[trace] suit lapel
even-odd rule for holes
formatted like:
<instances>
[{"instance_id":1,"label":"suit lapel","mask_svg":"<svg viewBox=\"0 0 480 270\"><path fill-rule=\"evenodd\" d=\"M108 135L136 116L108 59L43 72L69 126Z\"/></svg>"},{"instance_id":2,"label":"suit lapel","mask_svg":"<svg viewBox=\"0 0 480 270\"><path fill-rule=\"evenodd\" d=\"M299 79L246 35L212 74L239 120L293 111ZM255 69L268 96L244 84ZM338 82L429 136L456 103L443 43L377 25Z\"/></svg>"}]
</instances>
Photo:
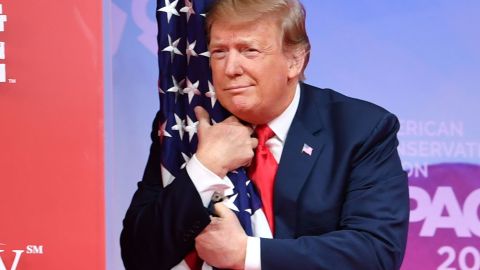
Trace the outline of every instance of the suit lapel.
<instances>
[{"instance_id":1,"label":"suit lapel","mask_svg":"<svg viewBox=\"0 0 480 270\"><path fill-rule=\"evenodd\" d=\"M321 137L322 124L319 115L319 109L312 94L307 92L322 91L317 89L308 91L306 85L301 85L301 95L298 109L289 130L282 154L275 182L274 193L275 234L275 238L285 238L294 237L293 233L296 226L296 213L297 199L304 184L311 170L323 149L325 140L318 139ZM311 154L304 150L304 145L312 149Z\"/></svg>"}]
</instances>

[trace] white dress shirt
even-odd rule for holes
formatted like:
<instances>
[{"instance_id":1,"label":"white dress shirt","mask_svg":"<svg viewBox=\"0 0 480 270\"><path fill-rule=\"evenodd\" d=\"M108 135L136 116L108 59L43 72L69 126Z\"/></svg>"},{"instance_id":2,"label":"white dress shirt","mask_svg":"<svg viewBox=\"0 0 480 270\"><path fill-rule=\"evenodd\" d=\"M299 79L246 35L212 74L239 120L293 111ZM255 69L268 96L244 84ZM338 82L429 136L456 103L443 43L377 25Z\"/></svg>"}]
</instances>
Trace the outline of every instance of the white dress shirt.
<instances>
[{"instance_id":1,"label":"white dress shirt","mask_svg":"<svg viewBox=\"0 0 480 270\"><path fill-rule=\"evenodd\" d=\"M213 193L217 192L223 195L230 195L233 191L233 185L228 177L221 178L205 167L194 155L187 164L186 169L202 200L204 206L208 207ZM276 135L265 142L267 146L273 155L278 164L279 163L288 131L292 122L298 107L300 96L300 86L297 85L293 99L285 111L272 121L267 124ZM256 270L261 269L260 237L269 238L273 237L271 233L260 232L254 231L254 237L248 237L246 251L245 270Z\"/></svg>"}]
</instances>

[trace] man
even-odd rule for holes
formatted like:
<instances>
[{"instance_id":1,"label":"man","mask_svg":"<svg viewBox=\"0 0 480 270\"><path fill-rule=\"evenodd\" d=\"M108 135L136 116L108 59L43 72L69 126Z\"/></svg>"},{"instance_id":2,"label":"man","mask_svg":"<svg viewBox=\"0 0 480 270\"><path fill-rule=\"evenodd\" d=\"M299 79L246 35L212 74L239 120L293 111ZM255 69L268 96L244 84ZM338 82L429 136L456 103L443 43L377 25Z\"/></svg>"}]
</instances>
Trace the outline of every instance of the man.
<instances>
[{"instance_id":1,"label":"man","mask_svg":"<svg viewBox=\"0 0 480 270\"><path fill-rule=\"evenodd\" d=\"M207 17L207 27L213 79L218 101L234 115L219 124L210 125L208 113L200 108L195 108L198 121L198 149L180 176L165 188L161 184L158 153L160 145L155 136L146 170L125 219L122 235L122 255L127 269L169 269L175 266L195 247L198 254L208 264L219 268L244 269L398 269L401 265L406 243L409 210L407 181L396 150L399 124L395 116L375 105L347 97L328 89L319 89L300 82L308 60L310 46L305 31L305 12L297 0L222 0L215 2ZM215 205L216 217L210 217L207 207L214 192L221 194L230 187L223 179L227 172L242 166L252 166L261 172L263 168L257 164L257 146L268 149L278 164L270 197L266 196L261 181L256 182L262 197L266 217L272 230L273 238L260 234L255 237L247 237L233 212L220 203ZM253 128L273 130L273 137L264 139L252 137Z\"/></svg>"}]
</instances>

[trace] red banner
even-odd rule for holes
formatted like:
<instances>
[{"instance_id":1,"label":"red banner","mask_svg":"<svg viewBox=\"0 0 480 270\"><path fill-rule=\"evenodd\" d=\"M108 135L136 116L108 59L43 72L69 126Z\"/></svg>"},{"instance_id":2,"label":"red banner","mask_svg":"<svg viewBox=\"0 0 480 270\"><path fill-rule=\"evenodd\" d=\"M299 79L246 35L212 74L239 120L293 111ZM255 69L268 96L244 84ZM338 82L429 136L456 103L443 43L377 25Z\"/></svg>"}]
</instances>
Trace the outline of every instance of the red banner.
<instances>
[{"instance_id":1,"label":"red banner","mask_svg":"<svg viewBox=\"0 0 480 270\"><path fill-rule=\"evenodd\" d=\"M105 269L105 246L103 151L103 104L102 1L92 0L42 0L34 1L0 0L0 233L0 269Z\"/></svg>"}]
</instances>

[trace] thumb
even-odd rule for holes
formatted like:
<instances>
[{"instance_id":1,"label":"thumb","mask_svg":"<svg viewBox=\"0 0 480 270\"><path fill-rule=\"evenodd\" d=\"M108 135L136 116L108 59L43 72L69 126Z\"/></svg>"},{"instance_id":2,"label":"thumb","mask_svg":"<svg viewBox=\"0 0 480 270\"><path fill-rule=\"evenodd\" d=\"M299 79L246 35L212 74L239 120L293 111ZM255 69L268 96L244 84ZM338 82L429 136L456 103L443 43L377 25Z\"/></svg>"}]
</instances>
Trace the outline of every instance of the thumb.
<instances>
[{"instance_id":1,"label":"thumb","mask_svg":"<svg viewBox=\"0 0 480 270\"><path fill-rule=\"evenodd\" d=\"M224 123L240 123L240 122L237 117L236 117L233 115L230 116L222 121Z\"/></svg>"},{"instance_id":2,"label":"thumb","mask_svg":"<svg viewBox=\"0 0 480 270\"><path fill-rule=\"evenodd\" d=\"M195 113L195 115L199 123L198 126L199 129L202 129L208 126L210 126L210 118L208 113L204 108L200 106L196 106L194 109Z\"/></svg>"},{"instance_id":3,"label":"thumb","mask_svg":"<svg viewBox=\"0 0 480 270\"><path fill-rule=\"evenodd\" d=\"M223 218L227 218L233 216L231 215L235 216L234 215L233 211L228 208L228 207L223 204L225 203L219 202L221 203L216 203L214 206L215 213L218 217Z\"/></svg>"}]
</instances>

